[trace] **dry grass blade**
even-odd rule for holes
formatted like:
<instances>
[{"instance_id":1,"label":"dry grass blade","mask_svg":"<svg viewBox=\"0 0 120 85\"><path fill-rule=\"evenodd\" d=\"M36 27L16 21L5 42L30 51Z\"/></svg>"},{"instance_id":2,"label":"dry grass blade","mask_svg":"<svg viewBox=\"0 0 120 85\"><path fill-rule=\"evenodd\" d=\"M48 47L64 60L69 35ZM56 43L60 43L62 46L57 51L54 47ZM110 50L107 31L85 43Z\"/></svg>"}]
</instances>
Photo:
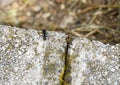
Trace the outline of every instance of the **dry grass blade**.
<instances>
[{"instance_id":1,"label":"dry grass blade","mask_svg":"<svg viewBox=\"0 0 120 85\"><path fill-rule=\"evenodd\" d=\"M78 15L83 14L81 13L85 13L94 9L101 8L120 8L120 5L93 5L93 6L86 8L79 12Z\"/></svg>"},{"instance_id":2,"label":"dry grass blade","mask_svg":"<svg viewBox=\"0 0 120 85\"><path fill-rule=\"evenodd\" d=\"M84 36L87 37L97 32L101 34L106 34L101 31L99 30L102 29L106 29L111 31L112 34L113 32L113 34L117 32L118 33L120 33L120 32L110 27L106 26L97 25L93 24L88 24L90 25L79 26L71 30L71 33L76 36L81 36L79 32L90 32Z\"/></svg>"}]
</instances>

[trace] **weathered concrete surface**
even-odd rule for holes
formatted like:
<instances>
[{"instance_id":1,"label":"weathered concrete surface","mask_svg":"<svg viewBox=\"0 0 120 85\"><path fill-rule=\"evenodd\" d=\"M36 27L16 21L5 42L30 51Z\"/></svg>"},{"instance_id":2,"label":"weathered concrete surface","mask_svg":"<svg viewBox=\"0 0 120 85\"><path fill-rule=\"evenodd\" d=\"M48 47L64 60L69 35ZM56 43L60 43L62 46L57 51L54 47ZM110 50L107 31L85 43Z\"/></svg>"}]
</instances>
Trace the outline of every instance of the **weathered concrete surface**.
<instances>
[{"instance_id":1,"label":"weathered concrete surface","mask_svg":"<svg viewBox=\"0 0 120 85\"><path fill-rule=\"evenodd\" d=\"M67 52L66 49L67 44L66 39L67 35L63 34L65 33L48 31L47 34L47 39L43 40L42 32L41 31L33 30L32 29L28 30L12 27L4 26L0 25L0 85L62 85L114 85L120 85L120 45L110 46L112 45L106 45L100 42L94 41L90 41L87 39L82 37L76 38L72 40Z\"/></svg>"},{"instance_id":2,"label":"weathered concrete surface","mask_svg":"<svg viewBox=\"0 0 120 85\"><path fill-rule=\"evenodd\" d=\"M70 46L68 54L68 59L67 57L68 64L65 79L64 85L120 85L120 45L110 46L112 45L106 45L100 42L96 41L89 41L89 40L82 37L81 37L73 40L71 45Z\"/></svg>"},{"instance_id":3,"label":"weathered concrete surface","mask_svg":"<svg viewBox=\"0 0 120 85\"><path fill-rule=\"evenodd\" d=\"M47 40L45 41L43 40L43 36L41 35L41 31L31 30L33 29L28 30L16 28L15 27L1 26L0 24L0 85L60 85L60 84L62 81L62 76L64 71L65 53L66 40L65 42L66 35L63 33L51 32L47 32Z\"/></svg>"}]
</instances>

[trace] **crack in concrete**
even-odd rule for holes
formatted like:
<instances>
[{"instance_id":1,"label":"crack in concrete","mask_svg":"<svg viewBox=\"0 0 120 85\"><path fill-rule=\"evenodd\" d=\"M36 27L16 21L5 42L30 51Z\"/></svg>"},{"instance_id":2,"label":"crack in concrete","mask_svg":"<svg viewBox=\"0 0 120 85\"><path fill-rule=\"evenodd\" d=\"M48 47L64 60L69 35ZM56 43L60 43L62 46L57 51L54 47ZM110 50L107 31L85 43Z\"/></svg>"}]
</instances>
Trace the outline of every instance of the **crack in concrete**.
<instances>
[{"instance_id":1,"label":"crack in concrete","mask_svg":"<svg viewBox=\"0 0 120 85\"><path fill-rule=\"evenodd\" d=\"M61 85L66 85L66 81L65 83L67 73L67 69L69 64L68 59L68 52L70 44L72 40L72 37L71 39L70 34L68 34L68 37L66 38L67 46L66 44L65 55L65 64L63 77L62 79L63 81Z\"/></svg>"}]
</instances>

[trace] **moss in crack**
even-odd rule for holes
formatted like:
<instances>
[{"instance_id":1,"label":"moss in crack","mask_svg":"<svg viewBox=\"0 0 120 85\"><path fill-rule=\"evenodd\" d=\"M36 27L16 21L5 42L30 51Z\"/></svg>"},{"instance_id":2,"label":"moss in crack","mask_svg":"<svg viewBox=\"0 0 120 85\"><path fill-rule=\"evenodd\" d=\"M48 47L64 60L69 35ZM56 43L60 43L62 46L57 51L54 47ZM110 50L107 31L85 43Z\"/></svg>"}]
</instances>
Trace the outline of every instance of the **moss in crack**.
<instances>
[{"instance_id":1,"label":"moss in crack","mask_svg":"<svg viewBox=\"0 0 120 85\"><path fill-rule=\"evenodd\" d=\"M68 37L66 39L67 43L65 51L65 62L64 71L62 75L64 75L62 77L62 81L61 85L70 85L71 81L71 76L70 78L71 71L70 64L68 60L69 54L68 56L68 52L69 46L72 40L72 38L68 33Z\"/></svg>"},{"instance_id":2,"label":"moss in crack","mask_svg":"<svg viewBox=\"0 0 120 85\"><path fill-rule=\"evenodd\" d=\"M69 63L67 61L67 68L65 64L64 68L61 73L59 77L60 83L60 85L70 85L71 81L72 78L70 77L71 73L71 67Z\"/></svg>"},{"instance_id":3,"label":"moss in crack","mask_svg":"<svg viewBox=\"0 0 120 85\"><path fill-rule=\"evenodd\" d=\"M59 74L60 85L63 85L64 81L63 79L65 72L65 65L63 71L62 69L60 76Z\"/></svg>"}]
</instances>

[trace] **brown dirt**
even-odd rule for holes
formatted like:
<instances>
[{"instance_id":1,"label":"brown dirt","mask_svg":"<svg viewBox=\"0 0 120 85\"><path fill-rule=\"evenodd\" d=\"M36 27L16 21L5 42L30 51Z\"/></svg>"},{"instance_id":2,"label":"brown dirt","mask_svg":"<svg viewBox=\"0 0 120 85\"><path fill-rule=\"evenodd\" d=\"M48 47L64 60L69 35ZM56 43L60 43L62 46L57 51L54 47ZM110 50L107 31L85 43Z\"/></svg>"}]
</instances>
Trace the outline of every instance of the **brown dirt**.
<instances>
[{"instance_id":1,"label":"brown dirt","mask_svg":"<svg viewBox=\"0 0 120 85\"><path fill-rule=\"evenodd\" d=\"M6 6L1 7L0 10L0 24L10 25L24 28L29 29L29 28L38 29L43 29L43 28L48 30L61 31L68 33L69 32L72 36L73 37L82 35L92 40L98 40L103 42L104 43L115 44L120 43L120 0L17 0Z\"/></svg>"}]
</instances>

